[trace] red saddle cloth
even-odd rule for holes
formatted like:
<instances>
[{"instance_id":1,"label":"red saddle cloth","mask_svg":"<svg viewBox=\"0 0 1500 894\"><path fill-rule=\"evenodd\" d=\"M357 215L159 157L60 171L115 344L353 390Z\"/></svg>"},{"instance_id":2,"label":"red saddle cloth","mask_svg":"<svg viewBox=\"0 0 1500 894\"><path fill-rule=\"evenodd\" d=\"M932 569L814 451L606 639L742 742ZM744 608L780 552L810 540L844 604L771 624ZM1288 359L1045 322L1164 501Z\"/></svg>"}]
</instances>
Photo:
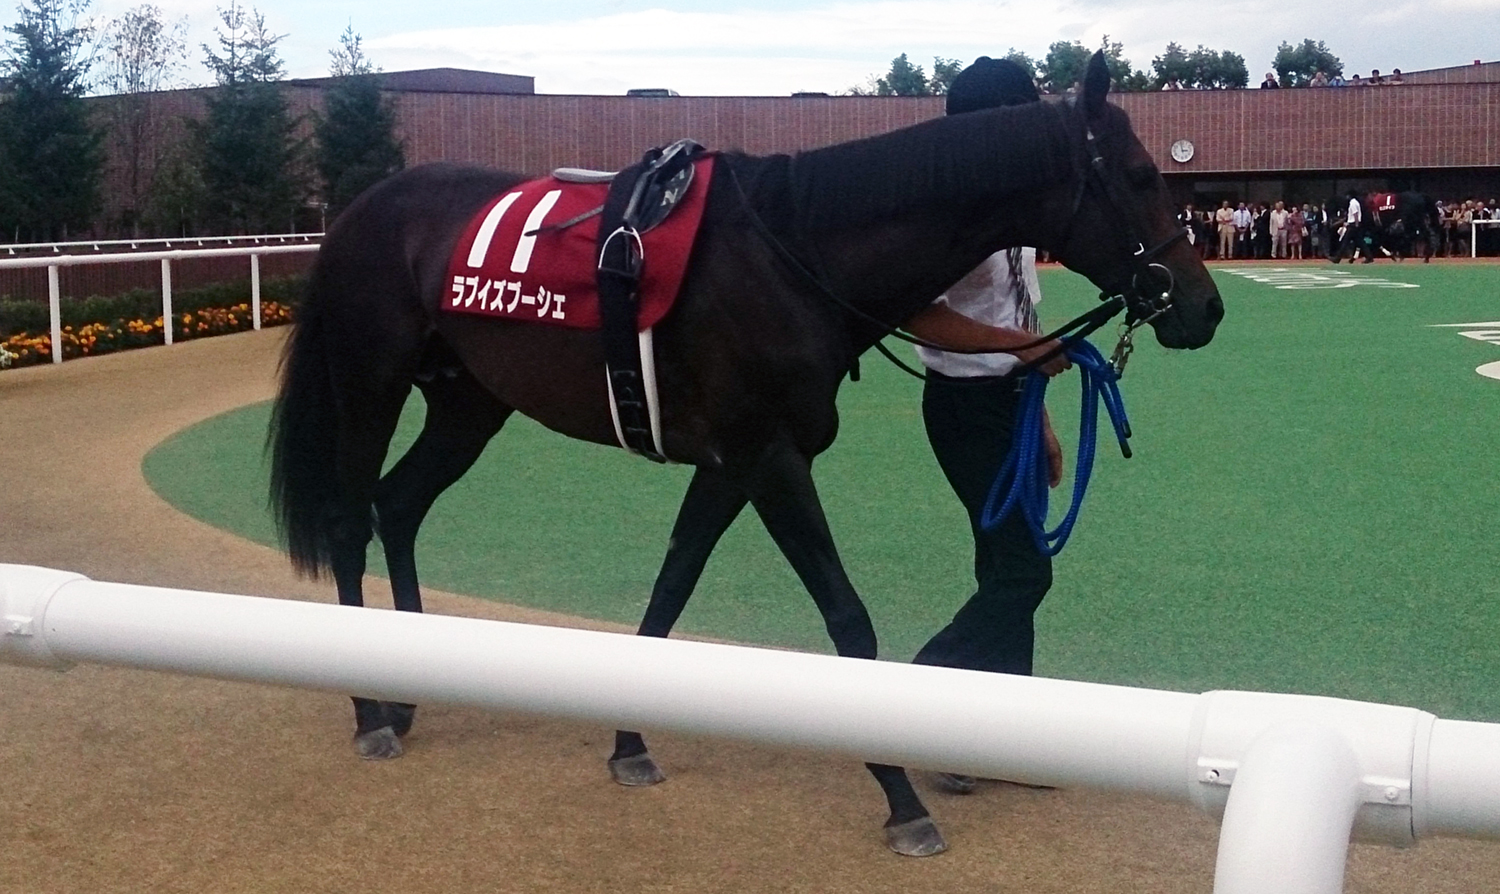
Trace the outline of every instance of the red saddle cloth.
<instances>
[{"instance_id":1,"label":"red saddle cloth","mask_svg":"<svg viewBox=\"0 0 1500 894\"><path fill-rule=\"evenodd\" d=\"M1370 200L1371 207L1376 213L1389 212L1395 210L1396 206L1396 194L1392 193L1377 193L1371 195Z\"/></svg>"},{"instance_id":2,"label":"red saddle cloth","mask_svg":"<svg viewBox=\"0 0 1500 894\"><path fill-rule=\"evenodd\" d=\"M600 329L596 276L599 215L558 228L603 205L610 184L576 184L548 177L519 184L488 203L468 224L451 257L448 272L448 290L440 306L446 312L474 314L584 329ZM711 154L695 161L696 171L688 192L662 223L642 235L644 261L639 295L638 328L642 331L656 324L670 309L678 294L705 205L713 161Z\"/></svg>"}]
</instances>

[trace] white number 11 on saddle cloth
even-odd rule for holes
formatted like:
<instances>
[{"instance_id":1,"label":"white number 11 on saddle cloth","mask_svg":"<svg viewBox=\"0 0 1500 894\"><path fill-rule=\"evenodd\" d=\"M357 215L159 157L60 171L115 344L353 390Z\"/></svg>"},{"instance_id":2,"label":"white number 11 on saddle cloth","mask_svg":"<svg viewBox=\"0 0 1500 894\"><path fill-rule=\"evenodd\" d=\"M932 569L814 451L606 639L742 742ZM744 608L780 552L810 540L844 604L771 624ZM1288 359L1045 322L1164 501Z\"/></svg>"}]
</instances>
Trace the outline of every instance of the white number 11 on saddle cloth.
<instances>
[{"instance_id":1,"label":"white number 11 on saddle cloth","mask_svg":"<svg viewBox=\"0 0 1500 894\"><path fill-rule=\"evenodd\" d=\"M448 263L448 289L441 304L441 310L587 329L600 328L596 283L598 215L580 218L603 205L610 184L570 183L550 176L516 185L491 201L469 222ZM648 330L668 312L680 288L705 205L714 158L708 154L693 162L697 169L685 198L661 224L642 235L645 260L639 291L638 329Z\"/></svg>"}]
</instances>

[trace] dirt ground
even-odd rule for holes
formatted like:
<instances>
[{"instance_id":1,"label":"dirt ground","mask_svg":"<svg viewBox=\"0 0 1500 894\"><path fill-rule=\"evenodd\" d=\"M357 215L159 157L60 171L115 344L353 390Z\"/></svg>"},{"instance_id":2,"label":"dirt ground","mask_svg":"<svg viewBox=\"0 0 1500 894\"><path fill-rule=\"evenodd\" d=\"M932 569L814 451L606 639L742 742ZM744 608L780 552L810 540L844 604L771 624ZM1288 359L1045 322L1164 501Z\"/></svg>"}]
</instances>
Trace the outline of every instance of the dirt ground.
<instances>
[{"instance_id":1,"label":"dirt ground","mask_svg":"<svg viewBox=\"0 0 1500 894\"><path fill-rule=\"evenodd\" d=\"M350 749L351 713L347 700L332 696L99 667L79 667L65 674L0 666L0 892L323 892L720 891L1163 892L1209 892L1218 827L1188 807L1127 796L994 785L966 798L924 791L952 848L944 856L915 860L889 854L881 842L882 800L874 782L853 762L670 735L650 739L670 781L651 790L627 790L610 783L603 764L613 739L608 729L450 708L423 709L402 760L362 763ZM282 329L0 374L0 561L75 570L98 579L331 602L331 586L295 580L281 555L175 513L150 491L139 472L143 453L173 432L211 415L270 396ZM1479 892L1500 888L1500 845L1438 840L1404 852L1358 845L1352 852L1349 892ZM599 625L431 591L431 611L539 623Z\"/></svg>"}]
</instances>

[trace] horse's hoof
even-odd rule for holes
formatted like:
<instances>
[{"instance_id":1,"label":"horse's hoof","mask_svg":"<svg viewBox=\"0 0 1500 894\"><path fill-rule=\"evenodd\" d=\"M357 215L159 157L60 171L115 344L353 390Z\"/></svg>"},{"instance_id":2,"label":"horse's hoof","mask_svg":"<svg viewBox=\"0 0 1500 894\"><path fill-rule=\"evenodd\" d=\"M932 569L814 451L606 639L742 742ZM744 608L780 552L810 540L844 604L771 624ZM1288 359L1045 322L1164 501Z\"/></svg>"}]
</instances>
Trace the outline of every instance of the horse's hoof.
<instances>
[{"instance_id":1,"label":"horse's hoof","mask_svg":"<svg viewBox=\"0 0 1500 894\"><path fill-rule=\"evenodd\" d=\"M403 753L403 746L393 729L389 726L354 736L354 746L360 757L366 760L387 760L401 757Z\"/></svg>"},{"instance_id":2,"label":"horse's hoof","mask_svg":"<svg viewBox=\"0 0 1500 894\"><path fill-rule=\"evenodd\" d=\"M608 760L608 767L613 780L620 785L635 787L652 786L665 781L666 777L647 752L633 756Z\"/></svg>"},{"instance_id":3,"label":"horse's hoof","mask_svg":"<svg viewBox=\"0 0 1500 894\"><path fill-rule=\"evenodd\" d=\"M406 736L413 726L416 709L415 705L400 703L383 703L386 713L391 722L391 728L398 738Z\"/></svg>"},{"instance_id":4,"label":"horse's hoof","mask_svg":"<svg viewBox=\"0 0 1500 894\"><path fill-rule=\"evenodd\" d=\"M947 844L931 817L922 817L898 825L885 827L884 831L889 848L896 853L904 856L917 857L931 856L947 850Z\"/></svg>"},{"instance_id":5,"label":"horse's hoof","mask_svg":"<svg viewBox=\"0 0 1500 894\"><path fill-rule=\"evenodd\" d=\"M938 789L953 794L966 795L974 792L977 787L977 779L973 776L942 772L934 773L933 783Z\"/></svg>"}]
</instances>

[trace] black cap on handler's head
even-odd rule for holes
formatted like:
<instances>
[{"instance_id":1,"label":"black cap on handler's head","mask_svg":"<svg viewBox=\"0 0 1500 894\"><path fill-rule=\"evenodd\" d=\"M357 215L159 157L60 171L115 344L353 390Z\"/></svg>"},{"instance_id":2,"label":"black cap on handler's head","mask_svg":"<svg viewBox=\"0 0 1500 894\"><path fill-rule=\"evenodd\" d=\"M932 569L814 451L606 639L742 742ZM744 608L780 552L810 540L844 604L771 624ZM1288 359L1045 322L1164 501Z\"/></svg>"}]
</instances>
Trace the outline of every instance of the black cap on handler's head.
<instances>
[{"instance_id":1,"label":"black cap on handler's head","mask_svg":"<svg viewBox=\"0 0 1500 894\"><path fill-rule=\"evenodd\" d=\"M1040 96L1031 78L1023 67L1009 59L996 60L983 55L954 78L947 94L946 113L950 115L1039 101Z\"/></svg>"}]
</instances>

